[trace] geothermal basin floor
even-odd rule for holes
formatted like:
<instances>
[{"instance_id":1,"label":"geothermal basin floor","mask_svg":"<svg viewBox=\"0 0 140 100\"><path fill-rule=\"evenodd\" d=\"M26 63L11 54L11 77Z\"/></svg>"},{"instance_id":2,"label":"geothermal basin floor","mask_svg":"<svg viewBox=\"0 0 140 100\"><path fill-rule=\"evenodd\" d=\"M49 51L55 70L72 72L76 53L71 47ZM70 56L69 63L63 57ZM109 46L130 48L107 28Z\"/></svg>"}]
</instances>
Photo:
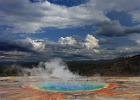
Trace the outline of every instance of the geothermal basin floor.
<instances>
[{"instance_id":1,"label":"geothermal basin floor","mask_svg":"<svg viewBox=\"0 0 140 100\"><path fill-rule=\"evenodd\" d=\"M91 77L87 79L88 78L80 78L75 81L81 82L85 81L86 82L97 82L110 84L107 87L102 89L93 91L73 92L60 92L44 91L36 89L30 87L30 84L39 82L43 81L41 78L37 77L0 77L0 100L140 100L140 77ZM54 80L56 79L51 79Z\"/></svg>"}]
</instances>

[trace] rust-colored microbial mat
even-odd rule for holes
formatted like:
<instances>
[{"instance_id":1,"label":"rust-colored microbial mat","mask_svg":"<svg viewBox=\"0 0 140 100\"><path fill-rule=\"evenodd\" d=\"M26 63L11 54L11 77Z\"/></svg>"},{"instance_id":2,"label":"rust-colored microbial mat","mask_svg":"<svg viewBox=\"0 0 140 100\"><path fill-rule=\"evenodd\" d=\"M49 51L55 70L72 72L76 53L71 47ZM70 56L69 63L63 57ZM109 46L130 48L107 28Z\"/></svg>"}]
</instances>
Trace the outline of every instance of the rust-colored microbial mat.
<instances>
[{"instance_id":1,"label":"rust-colored microbial mat","mask_svg":"<svg viewBox=\"0 0 140 100\"><path fill-rule=\"evenodd\" d=\"M77 100L75 99L80 100L140 100L140 78L138 77L118 77L114 79L113 77L103 77L102 79L109 84L105 87L101 89L97 90L82 91L72 92L62 92L46 91L32 88L30 85L30 84L37 83L39 80L31 78L30 79L23 82L20 80L19 79L21 78L15 77L8 77L4 78L0 78L0 100Z\"/></svg>"}]
</instances>

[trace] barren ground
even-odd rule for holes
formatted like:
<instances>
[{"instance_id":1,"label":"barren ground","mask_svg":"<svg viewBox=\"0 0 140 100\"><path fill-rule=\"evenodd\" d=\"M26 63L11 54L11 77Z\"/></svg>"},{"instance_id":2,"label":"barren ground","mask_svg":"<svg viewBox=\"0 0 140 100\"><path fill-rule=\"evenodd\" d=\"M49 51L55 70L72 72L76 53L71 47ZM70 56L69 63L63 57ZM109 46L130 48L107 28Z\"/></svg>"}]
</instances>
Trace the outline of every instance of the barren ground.
<instances>
[{"instance_id":1,"label":"barren ground","mask_svg":"<svg viewBox=\"0 0 140 100\"><path fill-rule=\"evenodd\" d=\"M34 89L30 87L29 86L30 83L33 83L42 81L40 78L36 77L0 77L0 100L140 100L140 77L92 77L88 78L88 81L94 82L98 81L99 82L111 83L109 84L111 85L103 89L95 91L84 92L74 93L69 93L55 92L43 91ZM87 78L80 78L76 80L79 81L87 81Z\"/></svg>"}]
</instances>

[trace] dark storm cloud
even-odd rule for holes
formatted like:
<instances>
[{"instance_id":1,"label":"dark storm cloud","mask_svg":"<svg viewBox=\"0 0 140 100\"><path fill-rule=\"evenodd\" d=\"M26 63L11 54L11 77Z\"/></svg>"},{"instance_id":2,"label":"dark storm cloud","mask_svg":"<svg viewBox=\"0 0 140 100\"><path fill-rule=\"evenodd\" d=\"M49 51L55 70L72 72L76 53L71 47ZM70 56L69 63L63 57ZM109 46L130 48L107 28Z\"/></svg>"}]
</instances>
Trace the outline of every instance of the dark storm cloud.
<instances>
[{"instance_id":1,"label":"dark storm cloud","mask_svg":"<svg viewBox=\"0 0 140 100\"><path fill-rule=\"evenodd\" d=\"M126 27L120 26L122 25L118 22L120 21L106 21L102 22L97 22L94 27L94 28L98 30L94 33L97 35L111 37L116 36L117 37L126 36L130 34L136 33L140 33L140 26Z\"/></svg>"},{"instance_id":2,"label":"dark storm cloud","mask_svg":"<svg viewBox=\"0 0 140 100\"><path fill-rule=\"evenodd\" d=\"M28 21L29 17L31 20L31 18L40 17L42 14L43 17L44 13L43 16L41 11L40 13L36 8L36 11L31 11L34 9L32 8L31 8L27 10L28 5L26 4L28 4L27 0L23 1L25 0L21 1L17 0L8 1L10 0L6 0L4 1L0 1L0 11L3 12L2 15L4 13L8 15L11 15L9 16L10 18L13 14L14 15L18 16L18 18L22 17L20 18L25 18L25 16Z\"/></svg>"},{"instance_id":3,"label":"dark storm cloud","mask_svg":"<svg viewBox=\"0 0 140 100\"><path fill-rule=\"evenodd\" d=\"M114 40L107 38L108 39L103 38L99 39L99 42L97 43L102 44L117 44Z\"/></svg>"},{"instance_id":4,"label":"dark storm cloud","mask_svg":"<svg viewBox=\"0 0 140 100\"><path fill-rule=\"evenodd\" d=\"M72 38L73 38L78 42L85 42L85 39L77 35L73 35Z\"/></svg>"},{"instance_id":5,"label":"dark storm cloud","mask_svg":"<svg viewBox=\"0 0 140 100\"><path fill-rule=\"evenodd\" d=\"M129 27L124 30L124 33L128 34L135 33L140 33L140 26L136 26L132 27Z\"/></svg>"},{"instance_id":6,"label":"dark storm cloud","mask_svg":"<svg viewBox=\"0 0 140 100\"><path fill-rule=\"evenodd\" d=\"M107 48L107 50L117 50L114 48Z\"/></svg>"},{"instance_id":7,"label":"dark storm cloud","mask_svg":"<svg viewBox=\"0 0 140 100\"><path fill-rule=\"evenodd\" d=\"M14 41L9 40L5 39L0 39L0 51L22 51L29 52L33 51L29 48L30 46L29 47L26 45L24 45L17 41L16 42Z\"/></svg>"},{"instance_id":8,"label":"dark storm cloud","mask_svg":"<svg viewBox=\"0 0 140 100\"><path fill-rule=\"evenodd\" d=\"M72 55L67 55L60 58L62 58L68 60L72 61L70 60L77 61L85 60L89 59L87 60L92 59L94 58L91 57L82 55L74 54L70 54Z\"/></svg>"}]
</instances>

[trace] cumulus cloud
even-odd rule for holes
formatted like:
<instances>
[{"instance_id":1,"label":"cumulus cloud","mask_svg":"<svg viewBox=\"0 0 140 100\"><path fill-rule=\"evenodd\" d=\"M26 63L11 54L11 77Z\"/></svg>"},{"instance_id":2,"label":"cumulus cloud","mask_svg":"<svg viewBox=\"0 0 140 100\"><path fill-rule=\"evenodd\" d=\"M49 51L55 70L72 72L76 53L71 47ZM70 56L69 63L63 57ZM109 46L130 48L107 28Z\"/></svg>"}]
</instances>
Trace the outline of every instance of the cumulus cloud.
<instances>
[{"instance_id":1,"label":"cumulus cloud","mask_svg":"<svg viewBox=\"0 0 140 100\"><path fill-rule=\"evenodd\" d=\"M127 0L114 0L116 1L112 0L106 0L108 1L100 0L90 0L90 5L93 5L94 4L98 10L102 10L105 14L111 11L115 11L114 10L118 12L124 12L128 14L132 17L133 22L136 23L140 22L140 15L139 11L140 13L140 8L139 3L140 5L140 0L132 0L134 1L130 0L125 1Z\"/></svg>"},{"instance_id":2,"label":"cumulus cloud","mask_svg":"<svg viewBox=\"0 0 140 100\"><path fill-rule=\"evenodd\" d=\"M106 16L106 13L110 11L115 10L119 12L124 11L131 15L133 19L134 22L139 22L140 20L139 14L140 10L140 5L139 7L140 1L138 0L118 0L114 1L110 0L105 1L103 0L90 0L84 4L79 5L75 6L69 7L53 4L46 0L42 0L45 2L41 2L31 3L30 0L11 0L13 1L5 0L1 0L0 3L0 25L4 25L9 26L11 27L3 30L3 34L6 30L6 32L13 33L35 33L43 31L43 28L51 27L62 28L81 27L81 26L92 25L99 21L107 21L111 20ZM133 11L136 10L138 11Z\"/></svg>"},{"instance_id":3,"label":"cumulus cloud","mask_svg":"<svg viewBox=\"0 0 140 100\"><path fill-rule=\"evenodd\" d=\"M46 45L43 41L37 41L30 38L26 38L28 39L16 40L14 40L0 39L0 55L4 56L3 57L3 59L10 59L25 60L44 60L48 59L51 55L51 51L50 50L45 48L45 44Z\"/></svg>"},{"instance_id":4,"label":"cumulus cloud","mask_svg":"<svg viewBox=\"0 0 140 100\"><path fill-rule=\"evenodd\" d=\"M77 43L75 39L71 37L64 37L66 38L61 37L59 40L59 43L63 45L73 45Z\"/></svg>"},{"instance_id":5,"label":"cumulus cloud","mask_svg":"<svg viewBox=\"0 0 140 100\"><path fill-rule=\"evenodd\" d=\"M75 59L89 59L93 58L90 56L93 54L99 53L99 51L97 47L99 46L98 41L94 36L88 34L85 39L80 38L80 37L75 38L68 36L70 37L61 37L58 42L56 42L50 41L46 39L42 39L42 40L28 38L24 39L14 40L9 40L12 42L7 42L3 40L1 43L5 43L5 46L9 46L11 48L0 48L0 53L2 58L3 56L3 59L12 59L30 61L34 60L35 61L44 61L48 59L52 56L54 57L58 57L63 58L67 60Z\"/></svg>"},{"instance_id":6,"label":"cumulus cloud","mask_svg":"<svg viewBox=\"0 0 140 100\"><path fill-rule=\"evenodd\" d=\"M134 15L132 16L133 20L132 18L133 22L140 22L140 10L135 10L137 11L133 11L129 14Z\"/></svg>"},{"instance_id":7,"label":"cumulus cloud","mask_svg":"<svg viewBox=\"0 0 140 100\"><path fill-rule=\"evenodd\" d=\"M140 46L136 45L132 46L128 46L118 47L116 50L116 54L117 52L118 56L124 56L122 57L127 56L132 56L140 53L139 49L140 51Z\"/></svg>"},{"instance_id":8,"label":"cumulus cloud","mask_svg":"<svg viewBox=\"0 0 140 100\"><path fill-rule=\"evenodd\" d=\"M87 34L86 38L84 39L76 36L70 37L64 37L66 38L62 37L59 39L59 43L62 45L70 45L74 47L75 48L82 48L91 49L99 47L98 40L99 39L96 39L93 35Z\"/></svg>"},{"instance_id":9,"label":"cumulus cloud","mask_svg":"<svg viewBox=\"0 0 140 100\"><path fill-rule=\"evenodd\" d=\"M134 44L132 45L140 45L140 34L134 34L132 35L131 35L128 37L129 39L134 41Z\"/></svg>"},{"instance_id":10,"label":"cumulus cloud","mask_svg":"<svg viewBox=\"0 0 140 100\"><path fill-rule=\"evenodd\" d=\"M135 42L137 42L137 44L129 46L125 46L114 48L116 49L111 49L105 48L100 46L99 43L101 40L105 42L103 43L107 42L107 39L101 39L99 40L97 39L93 36L89 34L88 34L85 39L80 39L80 37L76 39L76 38L69 37L70 41L72 39L74 39L76 44L71 45L67 44L62 45L60 42L56 42L50 41L46 39L39 40L35 39L27 38L28 39L17 40L11 41L11 44L14 45L12 44L16 45L16 50L14 46L11 46L12 47L8 50L3 50L0 47L0 58L2 59L17 60L34 61L45 61L51 57L58 57L62 58L66 60L92 60L105 59L109 59L116 58L122 56L129 56L131 55L140 53L140 47L138 35L136 37L138 38L135 38ZM26 48L25 50L17 49L17 47L21 47L19 46ZM33 44L33 40L36 43L38 44ZM43 49L39 49L39 47L41 48ZM6 42L2 42L5 43L6 45ZM64 39L66 39L65 37ZM6 47L5 49L7 49Z\"/></svg>"},{"instance_id":11,"label":"cumulus cloud","mask_svg":"<svg viewBox=\"0 0 140 100\"><path fill-rule=\"evenodd\" d=\"M123 0L119 0L115 1L109 0L105 1L103 0L97 1L99 0L90 0L89 4L90 3L96 3L96 6L103 10L103 9L106 10L113 10L111 9L116 10L120 12L121 11L132 11L134 9L139 8L139 5L140 1L138 0L132 0L134 1L130 0L126 0L128 1ZM99 6L102 5L104 6Z\"/></svg>"},{"instance_id":12,"label":"cumulus cloud","mask_svg":"<svg viewBox=\"0 0 140 100\"><path fill-rule=\"evenodd\" d=\"M94 11L85 4L77 6L74 6L69 8L65 6L62 6L49 3L48 1L35 3L30 3L30 1L28 0L21 0L23 1L15 0L10 1L6 0L3 0L5 1L0 1L0 21L1 21L0 25L7 25L12 26L12 32L15 33L35 33L35 32L40 30L40 32L42 28L51 27L61 28L72 27L77 27L81 26L90 25L97 20L109 20L104 14L103 12L96 9Z\"/></svg>"},{"instance_id":13,"label":"cumulus cloud","mask_svg":"<svg viewBox=\"0 0 140 100\"><path fill-rule=\"evenodd\" d=\"M86 43L84 43L87 48L89 49L99 47L98 43L98 39L97 39L93 36L89 34L86 36L85 42Z\"/></svg>"},{"instance_id":14,"label":"cumulus cloud","mask_svg":"<svg viewBox=\"0 0 140 100\"><path fill-rule=\"evenodd\" d=\"M68 60L89 60L93 59L91 60L108 59L114 59L119 57L122 56L122 57L136 55L134 54L139 54L140 52L139 53L140 46L136 45L127 46L123 46L114 48L105 48L100 46L99 44L113 44L115 43L116 45L116 42L109 38L102 38L98 40L99 39L97 39L93 36L88 34L85 39L81 38L77 36L73 36L73 37L76 41L77 45L76 43L75 46L66 45L62 47L59 45L57 45L57 51L56 49L54 53L56 57L57 56L58 56ZM78 44L80 44L81 48L75 48L80 45ZM86 46L85 44L87 43L88 45Z\"/></svg>"},{"instance_id":15,"label":"cumulus cloud","mask_svg":"<svg viewBox=\"0 0 140 100\"><path fill-rule=\"evenodd\" d=\"M58 42L58 43L56 42L45 40L43 42L45 46L45 49L43 49L47 51L45 51L39 52L39 55L41 56L41 52L42 54L42 55L49 53L50 53L50 51L52 52L52 56L57 57L64 58L66 60L88 60L89 58L89 60L93 59L91 60L106 59L113 59L117 58L121 56L129 56L140 53L139 48L140 50L140 46L136 45L127 46L117 47L118 48L108 50L108 48L106 48L100 47L99 42L100 40L97 39L93 36L89 34L88 34L84 40L83 39L79 39L80 37L76 39L77 38L72 38L76 41L74 45L63 45ZM85 43L88 43L88 46L85 45ZM42 57L40 57L40 58L44 58ZM137 39L138 41L138 36ZM48 49L49 47L49 51ZM70 36L69 37L70 39ZM109 39L108 40L109 42ZM79 46L81 47L78 47Z\"/></svg>"},{"instance_id":16,"label":"cumulus cloud","mask_svg":"<svg viewBox=\"0 0 140 100\"><path fill-rule=\"evenodd\" d=\"M45 43L44 45L42 41L36 41L29 38L28 38L25 40L29 42L33 45L33 49L36 51L39 51L40 52L44 50L45 48Z\"/></svg>"},{"instance_id":17,"label":"cumulus cloud","mask_svg":"<svg viewBox=\"0 0 140 100\"><path fill-rule=\"evenodd\" d=\"M18 40L26 44L31 44L32 46L32 48L31 49L35 52L31 52L31 58L35 60L45 61L51 57L52 55L52 53L50 49L45 47L47 46L46 45L50 43L50 41L49 43L47 39L44 39L40 40L36 39L27 38L23 40ZM28 48L30 48L29 46Z\"/></svg>"},{"instance_id":18,"label":"cumulus cloud","mask_svg":"<svg viewBox=\"0 0 140 100\"><path fill-rule=\"evenodd\" d=\"M94 27L95 28L98 30L94 33L97 35L107 36L110 37L114 36L118 37L121 36L125 36L135 33L140 33L140 26L127 27L121 26L122 25L118 22L120 21L105 21L101 22L97 22Z\"/></svg>"},{"instance_id":19,"label":"cumulus cloud","mask_svg":"<svg viewBox=\"0 0 140 100\"><path fill-rule=\"evenodd\" d=\"M31 58L31 53L30 52L22 51L6 51L0 54L4 56L3 59L5 58L5 59L18 60L23 60L21 61L25 60L25 61L29 60L30 56Z\"/></svg>"}]
</instances>

